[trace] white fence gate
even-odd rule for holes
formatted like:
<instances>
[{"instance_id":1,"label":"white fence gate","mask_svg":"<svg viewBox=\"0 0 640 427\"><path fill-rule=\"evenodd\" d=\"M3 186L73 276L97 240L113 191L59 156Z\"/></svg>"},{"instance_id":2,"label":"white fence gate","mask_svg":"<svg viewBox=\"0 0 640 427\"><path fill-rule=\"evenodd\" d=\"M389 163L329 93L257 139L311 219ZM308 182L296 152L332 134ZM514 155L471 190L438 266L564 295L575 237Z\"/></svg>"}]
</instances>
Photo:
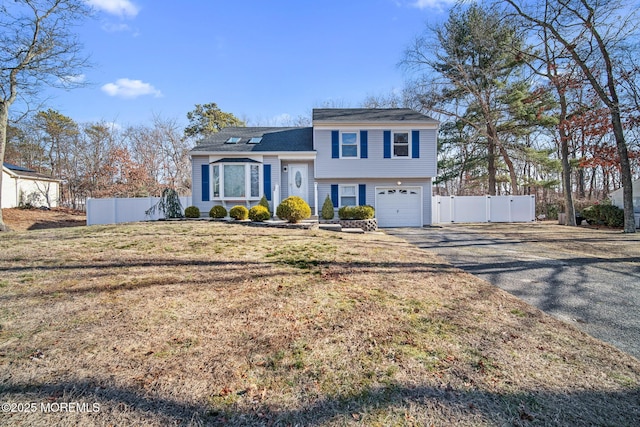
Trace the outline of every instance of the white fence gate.
<instances>
[{"instance_id":1,"label":"white fence gate","mask_svg":"<svg viewBox=\"0 0 640 427\"><path fill-rule=\"evenodd\" d=\"M161 213L157 211L153 216L146 215L145 212L159 201L160 197L148 197L144 198L106 198L102 199L92 198L87 199L86 206L86 211L87 225L112 224L158 219L162 217ZM180 199L183 209L191 205L192 197L180 197Z\"/></svg>"},{"instance_id":2,"label":"white fence gate","mask_svg":"<svg viewBox=\"0 0 640 427\"><path fill-rule=\"evenodd\" d=\"M493 222L528 222L535 221L535 196L433 196L432 203L432 223L470 223Z\"/></svg>"}]
</instances>

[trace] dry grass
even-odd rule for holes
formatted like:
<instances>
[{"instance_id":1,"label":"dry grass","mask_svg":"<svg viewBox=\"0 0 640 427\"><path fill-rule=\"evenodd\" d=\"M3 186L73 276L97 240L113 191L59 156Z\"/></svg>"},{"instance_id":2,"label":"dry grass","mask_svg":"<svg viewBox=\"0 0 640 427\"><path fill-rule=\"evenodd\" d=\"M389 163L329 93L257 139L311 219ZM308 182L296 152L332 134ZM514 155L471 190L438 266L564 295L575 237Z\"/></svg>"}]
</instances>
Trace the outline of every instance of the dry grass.
<instances>
[{"instance_id":1,"label":"dry grass","mask_svg":"<svg viewBox=\"0 0 640 427\"><path fill-rule=\"evenodd\" d=\"M11 209L2 209L3 219L6 225L13 231L21 231L80 226L86 225L86 215L82 212L65 208L54 208L50 210L10 208Z\"/></svg>"},{"instance_id":2,"label":"dry grass","mask_svg":"<svg viewBox=\"0 0 640 427\"><path fill-rule=\"evenodd\" d=\"M100 402L99 413L0 414L2 425L380 425L635 425L640 416L640 362L550 317L482 281L453 268L435 256L386 235L348 235L318 231L268 229L204 222L173 222L46 230L0 235L0 400L7 402Z\"/></svg>"}]
</instances>

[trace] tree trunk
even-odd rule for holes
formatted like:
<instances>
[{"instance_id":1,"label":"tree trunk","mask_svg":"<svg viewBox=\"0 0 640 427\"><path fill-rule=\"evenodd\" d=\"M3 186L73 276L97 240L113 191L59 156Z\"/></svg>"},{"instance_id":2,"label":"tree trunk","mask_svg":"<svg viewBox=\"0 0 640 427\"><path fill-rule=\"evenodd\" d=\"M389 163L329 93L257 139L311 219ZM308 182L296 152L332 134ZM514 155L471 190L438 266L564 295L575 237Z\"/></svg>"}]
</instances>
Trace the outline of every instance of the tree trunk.
<instances>
[{"instance_id":1,"label":"tree trunk","mask_svg":"<svg viewBox=\"0 0 640 427\"><path fill-rule=\"evenodd\" d=\"M575 211L572 194L571 172L571 168L569 160L569 135L566 128L567 106L566 96L564 94L561 88L557 87L559 95L560 107L560 122L558 125L558 129L560 137L561 151L562 174L562 178L564 190L565 212L565 225L570 226L577 226L576 222Z\"/></svg>"},{"instance_id":2,"label":"tree trunk","mask_svg":"<svg viewBox=\"0 0 640 427\"><path fill-rule=\"evenodd\" d=\"M510 158L506 150L502 144L500 144L499 147L500 152L508 168L510 176L511 184L511 195L518 195L517 177L513 163Z\"/></svg>"},{"instance_id":3,"label":"tree trunk","mask_svg":"<svg viewBox=\"0 0 640 427\"><path fill-rule=\"evenodd\" d=\"M623 192L624 220L624 233L635 233L636 231L633 203L633 183L630 164L627 147L624 136L622 124L619 111L612 109L612 119L613 129L620 160L620 169Z\"/></svg>"},{"instance_id":4,"label":"tree trunk","mask_svg":"<svg viewBox=\"0 0 640 427\"><path fill-rule=\"evenodd\" d=\"M487 154L488 160L488 189L489 195L494 196L496 195L496 167L495 163L496 151L496 140L497 138L495 130L491 124L487 122L487 136L488 150Z\"/></svg>"},{"instance_id":5,"label":"tree trunk","mask_svg":"<svg viewBox=\"0 0 640 427\"><path fill-rule=\"evenodd\" d=\"M4 161L4 157L6 145L6 132L8 120L8 105L4 102L0 102L0 165L3 165ZM0 232L4 231L8 231L8 229L4 223L3 219L1 206L2 192L2 181L3 173L0 167Z\"/></svg>"}]
</instances>

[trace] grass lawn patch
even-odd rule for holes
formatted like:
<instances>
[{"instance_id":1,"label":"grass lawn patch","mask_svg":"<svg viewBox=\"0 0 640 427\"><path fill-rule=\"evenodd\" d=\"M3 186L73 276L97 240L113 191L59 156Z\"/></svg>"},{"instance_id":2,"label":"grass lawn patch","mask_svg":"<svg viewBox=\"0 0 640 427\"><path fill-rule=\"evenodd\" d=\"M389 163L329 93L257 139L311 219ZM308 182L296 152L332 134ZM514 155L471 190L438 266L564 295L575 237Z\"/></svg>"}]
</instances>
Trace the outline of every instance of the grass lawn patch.
<instances>
[{"instance_id":1,"label":"grass lawn patch","mask_svg":"<svg viewBox=\"0 0 640 427\"><path fill-rule=\"evenodd\" d=\"M7 412L0 414L2 425L236 425L240 426L333 425L635 425L640 416L640 361L547 315L483 281L454 268L436 256L387 235L353 235L311 230L258 228L212 222L159 222L8 233L0 235L0 395L2 402L36 403L38 410L31 413ZM98 412L40 411L42 402L99 404Z\"/></svg>"}]
</instances>

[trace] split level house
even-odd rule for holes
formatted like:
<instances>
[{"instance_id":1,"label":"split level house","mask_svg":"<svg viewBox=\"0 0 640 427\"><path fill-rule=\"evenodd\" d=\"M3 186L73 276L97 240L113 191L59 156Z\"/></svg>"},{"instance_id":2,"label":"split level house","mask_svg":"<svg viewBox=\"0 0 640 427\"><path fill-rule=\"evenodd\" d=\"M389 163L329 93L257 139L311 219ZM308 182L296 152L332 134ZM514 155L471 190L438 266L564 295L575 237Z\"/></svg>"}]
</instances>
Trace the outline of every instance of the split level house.
<instances>
[{"instance_id":1,"label":"split level house","mask_svg":"<svg viewBox=\"0 0 640 427\"><path fill-rule=\"evenodd\" d=\"M438 121L409 109L313 109L312 127L228 127L200 141L190 153L192 164L192 201L202 212L207 212L215 205L222 205L228 209L239 204L249 207L256 205L264 194L274 211L282 200L290 196L299 196L309 204L314 214L318 214L327 196L331 198L335 210L342 206L359 205L374 206L379 227L419 227L431 224L432 179L436 176Z\"/></svg>"}]
</instances>

